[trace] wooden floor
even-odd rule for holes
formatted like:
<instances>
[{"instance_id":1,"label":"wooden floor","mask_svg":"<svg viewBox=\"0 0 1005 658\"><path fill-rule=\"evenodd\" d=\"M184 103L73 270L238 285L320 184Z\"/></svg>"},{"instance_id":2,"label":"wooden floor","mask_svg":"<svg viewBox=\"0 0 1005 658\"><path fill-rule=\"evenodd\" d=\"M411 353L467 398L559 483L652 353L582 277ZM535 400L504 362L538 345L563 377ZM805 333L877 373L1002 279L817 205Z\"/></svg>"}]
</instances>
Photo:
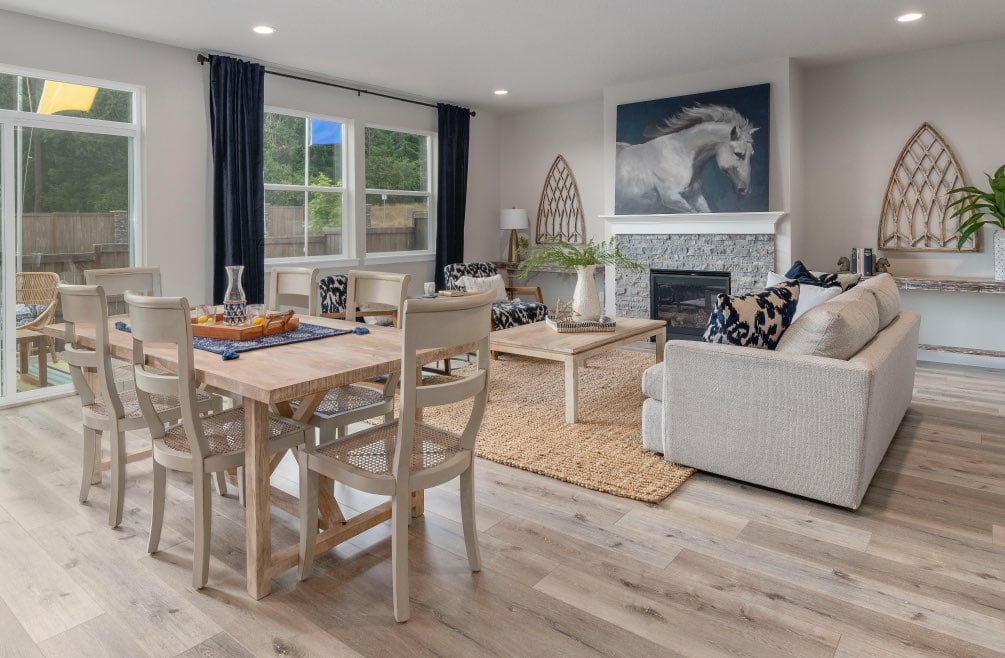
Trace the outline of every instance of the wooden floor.
<instances>
[{"instance_id":1,"label":"wooden floor","mask_svg":"<svg viewBox=\"0 0 1005 658\"><path fill-rule=\"evenodd\" d=\"M151 479L149 463L130 464L125 521L118 531L107 528L107 484L94 488L86 506L76 503L80 454L79 410L75 397L0 412L0 654L29 656L476 655L549 656L759 655L770 656L1002 655L1005 646L1005 372L926 364L919 369L915 400L858 513L699 473L659 507L616 498L487 462L478 463L478 513L485 570L473 575L467 569L455 486L429 491L425 516L411 527L412 620L397 626L392 618L388 526L379 526L320 560L315 578L298 585L293 570L275 582L273 596L256 603L244 595L244 515L233 497L215 499L210 587L198 592L190 588L192 488L184 479L171 479L161 553L145 554ZM296 520L276 511L273 526L277 543L296 540ZM340 489L340 498L358 510L372 500ZM293 465L285 464L276 481L292 488Z\"/></svg>"}]
</instances>

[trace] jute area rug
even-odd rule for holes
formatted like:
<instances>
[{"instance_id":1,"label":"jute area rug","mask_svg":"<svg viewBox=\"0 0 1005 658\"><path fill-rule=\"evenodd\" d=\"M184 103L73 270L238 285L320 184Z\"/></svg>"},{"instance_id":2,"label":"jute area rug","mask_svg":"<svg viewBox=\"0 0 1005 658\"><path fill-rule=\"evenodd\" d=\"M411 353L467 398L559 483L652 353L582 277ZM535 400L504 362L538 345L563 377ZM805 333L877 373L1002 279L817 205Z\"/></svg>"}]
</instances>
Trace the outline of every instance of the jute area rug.
<instances>
[{"instance_id":1,"label":"jute area rug","mask_svg":"<svg viewBox=\"0 0 1005 658\"><path fill-rule=\"evenodd\" d=\"M490 398L476 444L477 456L499 463L544 475L590 489L649 503L658 503L675 491L695 470L665 461L660 455L642 449L641 410L644 397L641 391L641 376L644 369L655 362L652 353L615 350L589 361L587 367L580 369L579 400L579 424L565 424L564 367L562 363L505 354L490 364ZM457 404L425 409L425 419L429 423L460 432L468 416L470 403Z\"/></svg>"}]
</instances>

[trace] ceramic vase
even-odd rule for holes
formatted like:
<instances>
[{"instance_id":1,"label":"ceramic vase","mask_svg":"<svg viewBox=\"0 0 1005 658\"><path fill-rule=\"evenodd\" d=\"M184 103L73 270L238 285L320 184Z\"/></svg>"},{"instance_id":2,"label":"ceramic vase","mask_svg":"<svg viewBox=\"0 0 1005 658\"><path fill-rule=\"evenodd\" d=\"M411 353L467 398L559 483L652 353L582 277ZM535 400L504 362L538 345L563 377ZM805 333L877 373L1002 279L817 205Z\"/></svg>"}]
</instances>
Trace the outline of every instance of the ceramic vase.
<instances>
[{"instance_id":1,"label":"ceramic vase","mask_svg":"<svg viewBox=\"0 0 1005 658\"><path fill-rule=\"evenodd\" d=\"M996 230L993 237L994 245L994 272L996 281L1005 281L1005 230Z\"/></svg>"},{"instance_id":2,"label":"ceramic vase","mask_svg":"<svg viewBox=\"0 0 1005 658\"><path fill-rule=\"evenodd\" d=\"M599 319L601 311L598 292L594 276L596 265L577 266L577 279L573 299L573 310L575 314L574 321L594 321Z\"/></svg>"},{"instance_id":3,"label":"ceramic vase","mask_svg":"<svg viewBox=\"0 0 1005 658\"><path fill-rule=\"evenodd\" d=\"M247 309L246 298L242 283L244 266L239 265L225 266L228 282L223 301L224 311L224 323L228 325L243 326L247 318Z\"/></svg>"}]
</instances>

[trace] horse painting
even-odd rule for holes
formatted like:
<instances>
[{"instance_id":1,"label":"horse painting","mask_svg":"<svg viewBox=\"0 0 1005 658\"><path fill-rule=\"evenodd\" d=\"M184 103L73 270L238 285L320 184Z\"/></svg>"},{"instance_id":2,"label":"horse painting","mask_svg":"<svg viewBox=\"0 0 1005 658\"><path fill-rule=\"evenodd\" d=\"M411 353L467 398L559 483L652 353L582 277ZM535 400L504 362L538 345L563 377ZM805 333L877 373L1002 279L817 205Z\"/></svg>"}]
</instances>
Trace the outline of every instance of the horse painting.
<instances>
[{"instance_id":1,"label":"horse painting","mask_svg":"<svg viewBox=\"0 0 1005 658\"><path fill-rule=\"evenodd\" d=\"M615 213L624 214L706 213L711 211L703 191L704 169L713 157L716 165L728 178L734 192L739 197L746 196L751 188L751 160L754 154L753 134L759 129L736 110L728 106L695 104L646 127L642 135L649 140L635 145L618 141L616 160Z\"/></svg>"}]
</instances>

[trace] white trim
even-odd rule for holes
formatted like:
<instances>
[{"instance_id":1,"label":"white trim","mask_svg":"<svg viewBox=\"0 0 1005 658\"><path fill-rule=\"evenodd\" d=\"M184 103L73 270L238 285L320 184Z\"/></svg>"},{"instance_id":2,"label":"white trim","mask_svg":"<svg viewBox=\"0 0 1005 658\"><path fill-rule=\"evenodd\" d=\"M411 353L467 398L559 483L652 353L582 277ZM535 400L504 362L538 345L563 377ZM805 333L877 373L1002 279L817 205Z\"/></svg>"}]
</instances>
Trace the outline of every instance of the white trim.
<instances>
[{"instance_id":1,"label":"white trim","mask_svg":"<svg viewBox=\"0 0 1005 658\"><path fill-rule=\"evenodd\" d=\"M431 251L408 251L404 252L384 252L368 253L364 260L364 264L381 264L398 263L435 261L435 252Z\"/></svg>"},{"instance_id":2,"label":"white trim","mask_svg":"<svg viewBox=\"0 0 1005 658\"><path fill-rule=\"evenodd\" d=\"M607 237L622 234L777 234L776 223L788 213L785 212L757 212L755 213L715 213L693 214L637 215L608 215L599 217L605 222L605 233Z\"/></svg>"},{"instance_id":3,"label":"white trim","mask_svg":"<svg viewBox=\"0 0 1005 658\"><path fill-rule=\"evenodd\" d=\"M359 266L361 264L359 259L335 256L313 256L309 257L293 257L265 259L265 271L268 272L275 267L317 267L321 269L327 269Z\"/></svg>"},{"instance_id":4,"label":"white trim","mask_svg":"<svg viewBox=\"0 0 1005 658\"><path fill-rule=\"evenodd\" d=\"M376 195L399 196L422 197L431 197L432 193L428 191L417 191L395 190L371 188L365 188L365 195Z\"/></svg>"},{"instance_id":5,"label":"white trim","mask_svg":"<svg viewBox=\"0 0 1005 658\"><path fill-rule=\"evenodd\" d=\"M4 265L0 270L2 285L0 300L6 301L0 309L3 330L0 334L0 341L3 347L3 354L0 360L0 377L4 381L0 397L0 404L6 404L16 398L16 339L12 336L15 332L7 329L16 326L16 262L15 219L16 213L15 194L9 192L7 188L14 188L17 184L15 145L15 131L13 123L0 123L0 211L0 229L2 256L0 260ZM13 339L14 344L7 344Z\"/></svg>"}]
</instances>

